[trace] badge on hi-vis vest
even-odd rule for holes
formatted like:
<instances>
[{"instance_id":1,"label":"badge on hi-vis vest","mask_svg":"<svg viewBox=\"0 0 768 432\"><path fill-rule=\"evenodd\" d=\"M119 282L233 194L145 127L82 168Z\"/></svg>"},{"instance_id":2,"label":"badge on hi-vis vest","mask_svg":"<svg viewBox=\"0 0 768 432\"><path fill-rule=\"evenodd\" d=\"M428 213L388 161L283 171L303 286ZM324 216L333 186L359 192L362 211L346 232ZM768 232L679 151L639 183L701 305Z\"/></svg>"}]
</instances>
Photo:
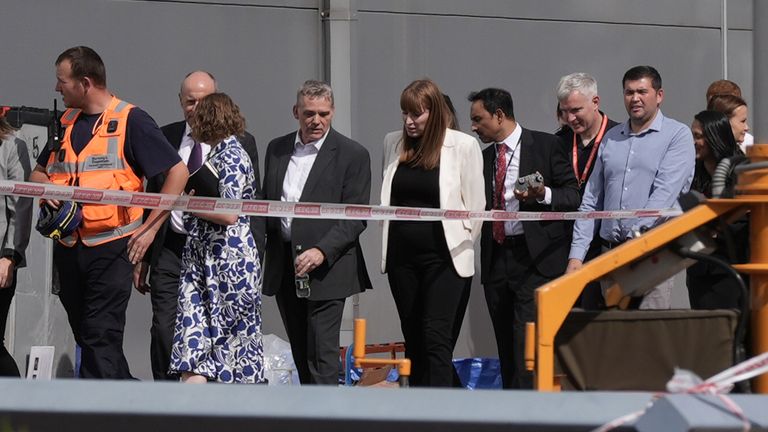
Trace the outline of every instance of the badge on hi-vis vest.
<instances>
[{"instance_id":1,"label":"badge on hi-vis vest","mask_svg":"<svg viewBox=\"0 0 768 432\"><path fill-rule=\"evenodd\" d=\"M116 155L107 154L105 155L94 155L88 156L85 162L84 167L84 171L101 170L108 170L117 169L117 159Z\"/></svg>"}]
</instances>

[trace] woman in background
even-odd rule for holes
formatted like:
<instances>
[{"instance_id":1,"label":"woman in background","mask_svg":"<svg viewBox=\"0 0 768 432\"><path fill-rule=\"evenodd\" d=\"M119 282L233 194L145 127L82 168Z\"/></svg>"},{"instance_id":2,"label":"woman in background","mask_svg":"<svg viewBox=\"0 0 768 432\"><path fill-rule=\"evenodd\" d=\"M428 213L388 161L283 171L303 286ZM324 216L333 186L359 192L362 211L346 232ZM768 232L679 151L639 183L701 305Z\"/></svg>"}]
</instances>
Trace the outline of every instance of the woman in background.
<instances>
[{"instance_id":1,"label":"woman in background","mask_svg":"<svg viewBox=\"0 0 768 432\"><path fill-rule=\"evenodd\" d=\"M255 383L263 382L263 352L261 336L261 267L254 239L251 232L249 216L211 213L184 213L184 227L189 232L182 256L182 270L180 280L178 312L171 358L170 372L181 374L181 380L188 383L222 382ZM243 135L245 123L237 105L224 93L214 93L203 98L198 104L190 121L193 140L210 144L212 148L206 162L218 173L218 190L221 198L236 199L254 199L254 170L247 154L235 137Z\"/></svg>"},{"instance_id":2,"label":"woman in background","mask_svg":"<svg viewBox=\"0 0 768 432\"><path fill-rule=\"evenodd\" d=\"M9 310L15 292L17 268L25 266L25 252L30 238L32 199L10 195L3 195L0 200L0 238L2 245L0 252L0 376L20 377L20 372L13 358L4 345L4 337ZM25 142L19 138L14 129L0 111L0 179L22 182L27 180L31 169L30 159Z\"/></svg>"},{"instance_id":3,"label":"woman in background","mask_svg":"<svg viewBox=\"0 0 768 432\"><path fill-rule=\"evenodd\" d=\"M720 112L726 115L729 121L732 131L732 133L742 152L746 154L746 147L745 140L747 133L750 129L747 122L748 116L748 108L746 103L741 97L729 94L714 95L708 102L707 110L711 110Z\"/></svg>"},{"instance_id":4,"label":"woman in background","mask_svg":"<svg viewBox=\"0 0 768 432\"><path fill-rule=\"evenodd\" d=\"M471 278L474 273L474 242L480 233L481 221L445 220L441 222L415 222L401 221L383 222L382 271L387 274L400 319L406 347L406 355L412 362L411 384L415 386L449 387L454 385L453 351L469 298ZM407 86L401 94L400 102L403 118L402 130L387 134L384 140L384 167L381 204L387 206L424 207L476 211L483 210L485 205L482 156L479 144L473 137L452 129L452 114L439 88L431 80L418 80Z\"/></svg>"},{"instance_id":5,"label":"woman in background","mask_svg":"<svg viewBox=\"0 0 768 432\"><path fill-rule=\"evenodd\" d=\"M691 127L696 151L696 163L694 177L691 188L708 197L712 197L712 177L719 162L725 158L743 155L734 137L731 124L724 113L716 111L704 110L696 115ZM687 270L689 295L692 309L716 309L739 308L742 300L738 284L732 277L719 267L706 262L698 262ZM748 240L748 228L747 219L743 218L725 226L727 233L719 233L715 238L717 247L713 255L728 263L740 263L747 262ZM727 243L729 236L733 244Z\"/></svg>"}]
</instances>

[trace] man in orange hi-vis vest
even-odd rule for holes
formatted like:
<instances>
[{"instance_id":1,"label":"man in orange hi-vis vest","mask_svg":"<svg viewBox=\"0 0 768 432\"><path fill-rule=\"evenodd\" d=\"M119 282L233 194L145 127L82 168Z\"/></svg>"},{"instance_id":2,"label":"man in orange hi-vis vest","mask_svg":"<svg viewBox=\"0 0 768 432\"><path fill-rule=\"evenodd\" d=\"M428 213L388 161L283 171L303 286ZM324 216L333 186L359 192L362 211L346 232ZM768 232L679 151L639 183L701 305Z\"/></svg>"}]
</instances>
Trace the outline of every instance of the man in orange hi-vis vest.
<instances>
[{"instance_id":1,"label":"man in orange hi-vis vest","mask_svg":"<svg viewBox=\"0 0 768 432\"><path fill-rule=\"evenodd\" d=\"M56 60L56 89L62 96L67 109L61 117L62 126L66 128L60 143L52 143L41 152L29 181L110 190L143 191L143 178L165 173L167 178L161 193L181 194L188 177L188 170L153 120L146 112L116 97L107 89L105 67L99 55L91 48L80 46L65 50ZM108 205L82 204L83 221L75 233L58 241L54 248L54 262L60 278L60 297L76 340L81 349L80 376L84 378L132 379L122 348L126 309L131 291L133 265L141 260L167 213L156 209L142 222L143 208ZM58 208L61 203L56 200L46 200L45 204Z\"/></svg>"}]
</instances>

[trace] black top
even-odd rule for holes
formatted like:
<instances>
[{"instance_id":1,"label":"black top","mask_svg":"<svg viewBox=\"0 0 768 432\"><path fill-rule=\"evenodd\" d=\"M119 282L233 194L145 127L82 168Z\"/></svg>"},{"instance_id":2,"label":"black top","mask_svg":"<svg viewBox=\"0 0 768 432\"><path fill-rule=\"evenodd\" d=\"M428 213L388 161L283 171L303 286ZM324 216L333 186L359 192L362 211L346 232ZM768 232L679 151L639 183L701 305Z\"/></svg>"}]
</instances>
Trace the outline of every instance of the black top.
<instances>
[{"instance_id":1,"label":"black top","mask_svg":"<svg viewBox=\"0 0 768 432\"><path fill-rule=\"evenodd\" d=\"M577 164L579 173L583 173L592 150L594 146L596 137L595 137L586 145L582 145L581 139L577 139ZM555 133L555 134L561 138L565 144L570 163L572 164L573 132L570 127L563 127ZM606 132L618 124L618 123L609 118L606 127ZM586 181L580 186L580 195L583 196L586 186ZM594 159L586 179L588 180L595 163Z\"/></svg>"},{"instance_id":2,"label":"black top","mask_svg":"<svg viewBox=\"0 0 768 432\"><path fill-rule=\"evenodd\" d=\"M388 260L392 265L396 265L403 260L407 262L419 257L423 258L436 256L449 258L442 225L439 221L428 222L416 221L391 221L390 226L388 253ZM431 170L426 170L400 163L392 179L390 203L394 206L432 208L440 208L439 187L439 167Z\"/></svg>"},{"instance_id":3,"label":"black top","mask_svg":"<svg viewBox=\"0 0 768 432\"><path fill-rule=\"evenodd\" d=\"M135 107L128 113L125 142L125 159L137 176L150 178L171 168L181 160L177 152L166 139L153 119L144 111L139 108ZM78 155L93 137L92 133L95 123L102 114L87 114L81 113L72 127L71 140L73 149ZM36 162L43 167L47 166L50 153L50 149L46 146L41 152Z\"/></svg>"},{"instance_id":4,"label":"black top","mask_svg":"<svg viewBox=\"0 0 768 432\"><path fill-rule=\"evenodd\" d=\"M405 164L400 164L397 169L393 177L391 188L391 206L440 208L439 189L439 167L431 170L426 170Z\"/></svg>"}]
</instances>

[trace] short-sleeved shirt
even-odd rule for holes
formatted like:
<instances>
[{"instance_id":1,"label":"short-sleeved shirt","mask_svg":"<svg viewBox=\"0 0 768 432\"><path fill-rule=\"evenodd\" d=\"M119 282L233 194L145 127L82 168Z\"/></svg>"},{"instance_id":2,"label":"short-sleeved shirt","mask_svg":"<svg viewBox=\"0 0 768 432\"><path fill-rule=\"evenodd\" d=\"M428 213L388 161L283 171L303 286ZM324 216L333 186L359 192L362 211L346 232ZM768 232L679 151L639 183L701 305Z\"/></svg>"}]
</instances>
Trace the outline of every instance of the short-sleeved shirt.
<instances>
[{"instance_id":1,"label":"short-sleeved shirt","mask_svg":"<svg viewBox=\"0 0 768 432\"><path fill-rule=\"evenodd\" d=\"M166 171L181 161L177 152L167 140L154 120L142 109L135 107L128 114L124 149L126 160L138 178L144 177L149 178ZM81 113L72 127L71 140L73 149L77 155L83 150L93 137L93 128L101 114L87 114ZM47 166L51 149L46 146L41 152L36 162L43 167Z\"/></svg>"}]
</instances>

